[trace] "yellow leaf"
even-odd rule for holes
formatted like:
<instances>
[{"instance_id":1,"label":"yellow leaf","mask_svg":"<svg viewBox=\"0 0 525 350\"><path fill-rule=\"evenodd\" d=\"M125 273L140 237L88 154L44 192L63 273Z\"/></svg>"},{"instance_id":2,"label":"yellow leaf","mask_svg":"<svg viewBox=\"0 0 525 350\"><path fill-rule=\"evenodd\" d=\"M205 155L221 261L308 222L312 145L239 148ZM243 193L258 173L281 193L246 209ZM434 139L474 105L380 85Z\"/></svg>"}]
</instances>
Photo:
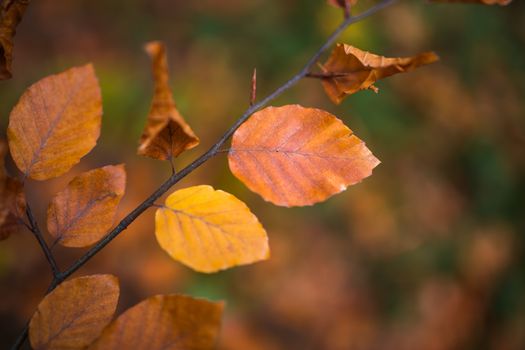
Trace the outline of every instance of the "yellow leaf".
<instances>
[{"instance_id":1,"label":"yellow leaf","mask_svg":"<svg viewBox=\"0 0 525 350\"><path fill-rule=\"evenodd\" d=\"M254 114L235 132L228 158L230 168L233 174L253 191L261 195L265 200L281 206L304 206L320 202L371 175L372 169L380 163L361 140L337 118L329 113L318 109L304 107L297 105L289 105L281 107L269 107Z\"/></svg>"},{"instance_id":2,"label":"yellow leaf","mask_svg":"<svg viewBox=\"0 0 525 350\"><path fill-rule=\"evenodd\" d=\"M128 309L105 329L100 337L88 349L93 350L119 350L123 349L152 350L210 350L215 348L220 327L223 308L223 302L216 303L179 295L161 295L151 297Z\"/></svg>"},{"instance_id":3,"label":"yellow leaf","mask_svg":"<svg viewBox=\"0 0 525 350\"><path fill-rule=\"evenodd\" d=\"M6 239L12 234L18 232L23 226L23 222L25 215L26 204L25 195L23 189L23 185L21 181L7 175L5 167L5 160L8 150L5 140L0 139L0 240Z\"/></svg>"},{"instance_id":4,"label":"yellow leaf","mask_svg":"<svg viewBox=\"0 0 525 350\"><path fill-rule=\"evenodd\" d=\"M155 84L155 91L147 122L139 143L138 154L161 160L168 160L177 156L184 151L195 147L199 144L199 140L190 127L178 111L172 96L168 81L168 67L165 47L163 43L156 41L148 43L145 47L153 62L153 73Z\"/></svg>"},{"instance_id":5,"label":"yellow leaf","mask_svg":"<svg viewBox=\"0 0 525 350\"><path fill-rule=\"evenodd\" d=\"M419 66L429 64L438 60L437 55L432 52L426 52L413 57L401 58L389 58L373 54L345 44L337 44L327 62L321 67L326 78L322 79L323 86L327 94L334 103L339 104L347 96L364 89L371 89L377 92L378 90L373 84L378 80L398 73L402 73L411 71Z\"/></svg>"},{"instance_id":6,"label":"yellow leaf","mask_svg":"<svg viewBox=\"0 0 525 350\"><path fill-rule=\"evenodd\" d=\"M155 231L157 239L161 247L173 258L198 271L209 273L239 265L248 264L267 259L269 255L268 239L264 229L256 217L245 204L232 195L220 190L214 190L211 186L201 185L180 190L173 193L166 199L165 205L157 210L155 219L156 225Z\"/></svg>"},{"instance_id":7,"label":"yellow leaf","mask_svg":"<svg viewBox=\"0 0 525 350\"><path fill-rule=\"evenodd\" d=\"M83 66L70 69L62 73L44 78L28 88L10 114L9 123L7 132L10 150L15 163L25 176L38 180L44 180L62 175L66 172L94 147L99 136L102 112L101 94L92 64Z\"/></svg>"},{"instance_id":8,"label":"yellow leaf","mask_svg":"<svg viewBox=\"0 0 525 350\"><path fill-rule=\"evenodd\" d=\"M111 275L93 275L76 278L61 284L41 301L29 324L29 335L31 346L38 350L83 349L94 341L100 334L104 328L111 320L117 305L119 294L118 278Z\"/></svg>"},{"instance_id":9,"label":"yellow leaf","mask_svg":"<svg viewBox=\"0 0 525 350\"><path fill-rule=\"evenodd\" d=\"M86 172L74 178L64 190L55 195L50 204L47 214L47 225L49 233L61 244L68 247L83 247L93 244L102 238L113 225L118 205L125 191L126 174L123 165L107 166Z\"/></svg>"}]
</instances>

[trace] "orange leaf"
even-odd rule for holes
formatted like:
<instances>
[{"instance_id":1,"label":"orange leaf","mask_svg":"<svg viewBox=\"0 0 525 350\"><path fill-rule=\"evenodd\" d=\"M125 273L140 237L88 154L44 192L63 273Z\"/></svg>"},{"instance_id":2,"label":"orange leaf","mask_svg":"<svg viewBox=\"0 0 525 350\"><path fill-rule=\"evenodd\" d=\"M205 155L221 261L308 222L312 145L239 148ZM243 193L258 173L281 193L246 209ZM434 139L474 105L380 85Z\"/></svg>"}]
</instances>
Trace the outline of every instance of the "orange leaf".
<instances>
[{"instance_id":1,"label":"orange leaf","mask_svg":"<svg viewBox=\"0 0 525 350\"><path fill-rule=\"evenodd\" d=\"M265 200L281 206L304 206L320 202L371 175L372 169L380 163L361 140L337 118L329 113L318 109L305 108L295 104L281 107L270 107L256 113L235 132L228 158L231 172L251 190L261 195Z\"/></svg>"},{"instance_id":2,"label":"orange leaf","mask_svg":"<svg viewBox=\"0 0 525 350\"><path fill-rule=\"evenodd\" d=\"M155 84L155 91L147 122L139 143L138 154L161 160L169 160L186 150L193 148L199 144L199 140L190 127L185 121L176 108L168 82L168 70L166 53L164 44L160 42L157 41L146 44L145 49L150 56L153 62L153 73Z\"/></svg>"},{"instance_id":3,"label":"orange leaf","mask_svg":"<svg viewBox=\"0 0 525 350\"><path fill-rule=\"evenodd\" d=\"M118 278L111 275L92 275L76 278L61 284L41 301L29 324L29 335L31 346L35 349L44 349L48 350L57 349L83 349L94 341L100 334L104 328L111 320L117 305L119 294Z\"/></svg>"},{"instance_id":4,"label":"orange leaf","mask_svg":"<svg viewBox=\"0 0 525 350\"><path fill-rule=\"evenodd\" d=\"M407 58L388 58L370 53L345 44L337 44L327 62L322 67L323 73L326 77L322 81L324 87L327 94L334 103L338 104L347 96L364 89L371 89L377 92L377 88L373 84L378 80L399 73L409 72L419 66L431 63L437 61L438 57L432 52L426 52L416 56Z\"/></svg>"},{"instance_id":5,"label":"orange leaf","mask_svg":"<svg viewBox=\"0 0 525 350\"><path fill-rule=\"evenodd\" d=\"M0 80L10 79L12 76L11 70L13 49L13 38L14 38L17 26L21 20L29 1L17 0L5 0L0 5Z\"/></svg>"},{"instance_id":6,"label":"orange leaf","mask_svg":"<svg viewBox=\"0 0 525 350\"><path fill-rule=\"evenodd\" d=\"M197 271L209 273L239 265L247 264L267 259L269 255L268 239L264 229L255 216L244 203L229 193L214 189L210 186L202 185L179 190L171 194L166 200L165 205L157 210L155 219L156 225L155 231L159 244L170 256Z\"/></svg>"},{"instance_id":7,"label":"orange leaf","mask_svg":"<svg viewBox=\"0 0 525 350\"><path fill-rule=\"evenodd\" d=\"M99 339L90 346L89 350L136 349L161 350L176 350L180 349L197 350L210 350L215 348L220 327L223 306L222 302L216 303L179 295L158 295L145 300L127 310L106 328Z\"/></svg>"},{"instance_id":8,"label":"orange leaf","mask_svg":"<svg viewBox=\"0 0 525 350\"><path fill-rule=\"evenodd\" d=\"M432 0L430 1L437 2L458 3L473 3L487 5L497 5L504 6L509 4L513 1L511 0Z\"/></svg>"},{"instance_id":9,"label":"orange leaf","mask_svg":"<svg viewBox=\"0 0 525 350\"><path fill-rule=\"evenodd\" d=\"M47 212L47 225L49 233L62 245L70 247L84 247L92 244L100 240L113 224L118 205L125 191L126 175L123 164L116 166L107 166L84 173L74 178L63 191L59 192L52 200Z\"/></svg>"},{"instance_id":10,"label":"orange leaf","mask_svg":"<svg viewBox=\"0 0 525 350\"><path fill-rule=\"evenodd\" d=\"M47 77L29 87L11 113L7 132L9 144L12 156L16 164L26 177L38 180L43 180L59 176L66 172L94 147L99 136L102 112L101 94L96 76L92 64L70 69L62 73Z\"/></svg>"},{"instance_id":11,"label":"orange leaf","mask_svg":"<svg viewBox=\"0 0 525 350\"><path fill-rule=\"evenodd\" d=\"M15 178L9 177L6 172L5 165L5 160L8 150L5 140L0 139L0 240L6 239L12 234L18 231L22 226L25 213L26 204L24 191L22 182Z\"/></svg>"}]
</instances>

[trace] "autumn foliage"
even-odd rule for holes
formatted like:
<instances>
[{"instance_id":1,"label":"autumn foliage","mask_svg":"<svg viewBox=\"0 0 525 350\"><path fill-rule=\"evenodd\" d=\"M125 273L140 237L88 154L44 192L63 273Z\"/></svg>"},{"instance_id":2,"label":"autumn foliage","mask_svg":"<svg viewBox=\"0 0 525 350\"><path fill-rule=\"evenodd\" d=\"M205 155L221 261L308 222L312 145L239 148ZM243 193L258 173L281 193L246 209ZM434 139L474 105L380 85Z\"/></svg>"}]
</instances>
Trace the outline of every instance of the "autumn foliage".
<instances>
[{"instance_id":1,"label":"autumn foliage","mask_svg":"<svg viewBox=\"0 0 525 350\"><path fill-rule=\"evenodd\" d=\"M250 190L272 204L284 207L310 206L322 202L371 176L380 162L366 144L340 118L325 110L293 104L280 106L252 105L246 114L221 140L187 167L177 173L173 160L184 152L197 146L200 140L178 110L170 87L166 48L161 41L146 43L145 49L151 60L154 85L153 99L137 149L137 155L170 162L174 173L167 182L135 209L115 224L119 204L126 191L126 172L124 164L108 165L82 172L51 198L47 211L47 231L53 244L76 248L89 247L88 253L66 270L59 269L25 198L24 185L28 179L43 181L64 175L96 146L101 130L103 110L101 91L95 69L91 63L48 76L28 87L10 113L6 142L0 142L0 240L27 229L37 237L54 272L53 281L29 323L28 333L31 346L36 349L212 349L217 343L224 304L176 294L152 296L115 317L120 291L118 277L111 275L92 275L66 279L120 233L148 208L155 208L154 232L159 245L172 259L198 272L209 273L270 259L269 236L258 218L242 200L227 192L204 184L173 190L162 202L156 201L179 181L213 156L226 154L231 173ZM307 76L318 79L331 101L338 105L345 98L362 90L378 91L377 81L436 62L439 58L434 52L426 52L407 57L390 58L362 50L346 43L336 43L325 64L318 62L318 72L308 68L299 79ZM0 79L10 79L14 33L28 2L13 0L2 2L0 28ZM347 26L352 23L351 8L357 1L330 1L330 5L344 9ZM3 163L9 153L19 172L18 176L8 176ZM511 1L443 1L441 2L473 2L504 5ZM232 145L227 149L219 149L230 136ZM251 96L256 97L255 77Z\"/></svg>"}]
</instances>

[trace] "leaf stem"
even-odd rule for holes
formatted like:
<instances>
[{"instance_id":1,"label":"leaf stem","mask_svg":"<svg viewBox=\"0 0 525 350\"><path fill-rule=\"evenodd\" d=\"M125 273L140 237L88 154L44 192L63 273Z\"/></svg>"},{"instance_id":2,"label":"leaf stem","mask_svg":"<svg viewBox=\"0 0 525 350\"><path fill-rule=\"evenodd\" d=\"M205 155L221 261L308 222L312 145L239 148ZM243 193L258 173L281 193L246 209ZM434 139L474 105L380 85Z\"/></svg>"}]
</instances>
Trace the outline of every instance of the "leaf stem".
<instances>
[{"instance_id":1,"label":"leaf stem","mask_svg":"<svg viewBox=\"0 0 525 350\"><path fill-rule=\"evenodd\" d=\"M224 151L220 149L234 133L252 114L266 106L270 102L298 83L302 79L310 75L310 71L321 56L329 47L333 45L341 33L351 25L364 19L395 3L398 0L384 0L356 16L350 16L346 18L327 39L323 45L319 48L300 71L277 89L259 102L250 106L222 136L217 142L204 153L184 168L170 177L156 190L145 200L121 220L119 224L100 241L77 260L67 269L62 272L58 272L50 285L48 289L48 293L55 288L80 268L122 232L136 219L145 211L154 205L156 200L166 193L169 189L195 170L211 158ZM19 349L27 337L27 324L24 329L11 350Z\"/></svg>"}]
</instances>

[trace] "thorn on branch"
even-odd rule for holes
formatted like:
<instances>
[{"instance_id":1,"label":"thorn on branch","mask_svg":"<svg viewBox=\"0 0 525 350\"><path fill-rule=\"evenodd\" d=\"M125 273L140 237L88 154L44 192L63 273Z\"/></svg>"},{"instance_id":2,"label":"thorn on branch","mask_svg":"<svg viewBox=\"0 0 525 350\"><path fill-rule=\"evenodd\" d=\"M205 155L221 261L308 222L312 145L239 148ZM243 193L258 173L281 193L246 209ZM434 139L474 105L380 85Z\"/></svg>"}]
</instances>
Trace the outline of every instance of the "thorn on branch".
<instances>
[{"instance_id":1,"label":"thorn on branch","mask_svg":"<svg viewBox=\"0 0 525 350\"><path fill-rule=\"evenodd\" d=\"M351 0L344 0L344 18L347 19L351 17L351 9L352 3L351 5Z\"/></svg>"},{"instance_id":2,"label":"thorn on branch","mask_svg":"<svg viewBox=\"0 0 525 350\"><path fill-rule=\"evenodd\" d=\"M257 71L255 67L252 75L251 88L250 103L250 107L254 105L256 100L257 88Z\"/></svg>"}]
</instances>

